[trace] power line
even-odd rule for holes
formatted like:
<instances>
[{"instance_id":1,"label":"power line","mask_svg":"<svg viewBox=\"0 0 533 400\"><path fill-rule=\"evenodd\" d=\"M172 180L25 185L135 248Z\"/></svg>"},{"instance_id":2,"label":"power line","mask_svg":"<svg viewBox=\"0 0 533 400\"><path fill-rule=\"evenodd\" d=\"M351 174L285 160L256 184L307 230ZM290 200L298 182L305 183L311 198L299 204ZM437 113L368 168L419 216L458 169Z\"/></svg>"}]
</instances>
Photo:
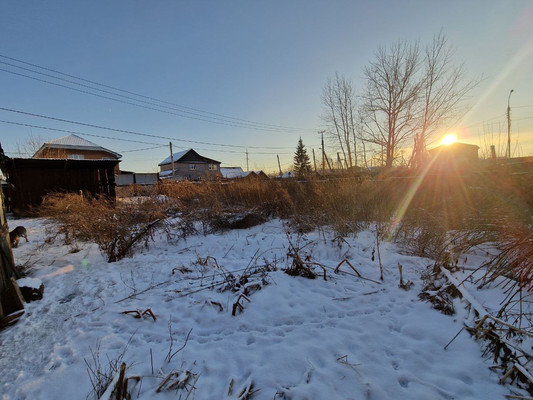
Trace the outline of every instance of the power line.
<instances>
[{"instance_id":1,"label":"power line","mask_svg":"<svg viewBox=\"0 0 533 400\"><path fill-rule=\"evenodd\" d=\"M155 149L166 147L165 148L167 147L166 143L165 145L161 145L145 148L136 149L130 150L122 150L121 153L134 152L150 150ZM0 122L4 122L2 121L0 121Z\"/></svg>"},{"instance_id":2,"label":"power line","mask_svg":"<svg viewBox=\"0 0 533 400\"><path fill-rule=\"evenodd\" d=\"M167 113L186 118L212 123L250 129L274 132L303 132L311 129L290 127L256 122L213 113L142 95L74 76L5 56L0 55L1 57L46 70L65 76L124 93L130 94L150 101L141 100L128 96L101 89L88 85L54 76L49 74L1 61L0 63L6 65L68 83L115 96L157 107L177 111L180 113L167 112ZM69 86L0 68L1 71L45 83L118 102L160 112L166 112L159 109L125 101L74 88ZM169 105L162 105L151 102L154 101ZM190 114L185 115L181 113Z\"/></svg>"},{"instance_id":3,"label":"power line","mask_svg":"<svg viewBox=\"0 0 533 400\"><path fill-rule=\"evenodd\" d=\"M102 138L115 140L129 142L144 144L149 144L156 145L157 143L138 141L129 139L117 138L110 137L101 135L91 134L81 132L62 129L57 128L53 128L36 125L24 123L14 122L12 121L0 120L0 122L8 124L28 127L60 132L67 133L76 134L84 136L88 136Z\"/></svg>"},{"instance_id":4,"label":"power line","mask_svg":"<svg viewBox=\"0 0 533 400\"><path fill-rule=\"evenodd\" d=\"M4 120L0 120L0 124L1 123L40 129L59 132L74 134L84 136L95 137L119 141L136 143L145 144L149 144L156 145L153 147L133 150L129 150L121 151L121 153L126 152L130 152L160 148L167 147L167 144L160 144L151 142L147 142L134 140L121 138L117 138L103 135L92 134L83 132L68 130L57 128L52 128L39 125L30 124L11 121ZM257 155L268 155L283 154L285 155L293 153L284 153L254 152L250 152L250 154ZM225 153L245 154L241 151L224 150ZM215 151L214 149L197 148L195 149L206 151ZM178 148L186 149L186 147L180 147Z\"/></svg>"},{"instance_id":5,"label":"power line","mask_svg":"<svg viewBox=\"0 0 533 400\"><path fill-rule=\"evenodd\" d=\"M147 99L193 111L224 118L247 123L266 126L274 128L279 128L293 130L311 130L306 128L300 128L256 122L252 121L206 111L200 109L189 107L148 96L125 90L108 85L93 81L73 75L65 73L21 60L10 57L0 54L2 58L17 62L54 73L72 78L95 85L108 88L113 90Z\"/></svg>"},{"instance_id":6,"label":"power line","mask_svg":"<svg viewBox=\"0 0 533 400\"><path fill-rule=\"evenodd\" d=\"M155 103L137 99L97 88L60 78L47 74L0 61L0 63L52 78L71 84L77 85L86 88L141 103L157 107L176 111L189 114L200 118L191 117L187 115L183 115L178 113L168 112L167 113L186 118L195 119L207 122L243 128L277 132L287 132L287 130L283 130L258 126L235 122L225 119L206 116L188 111L178 110L175 108L167 106L163 106ZM99 95L83 90L76 89L69 86L59 84L42 79L38 79L27 75L15 73L11 71L0 69L2 71L37 80L41 82L58 86L81 92L81 93L93 95L122 103L160 112L166 112L156 108L144 106L130 102Z\"/></svg>"},{"instance_id":7,"label":"power line","mask_svg":"<svg viewBox=\"0 0 533 400\"><path fill-rule=\"evenodd\" d=\"M140 136L161 139L178 141L182 142L215 146L235 148L242 148L269 149L273 150L278 149L288 149L289 147L250 146L240 145L234 145L190 140L152 134L120 129L106 127L104 126L80 122L33 113L1 107L0 110L34 117L47 119L67 123L83 126L100 129L123 133Z\"/></svg>"},{"instance_id":8,"label":"power line","mask_svg":"<svg viewBox=\"0 0 533 400\"><path fill-rule=\"evenodd\" d=\"M53 82L8 70L0 68L0 71L34 80L40 82L60 87L101 98L114 101L120 103L129 105L166 114L173 115L189 119L212 123L215 124L234 127L272 132L287 132L278 130L263 128L257 128L248 126L240 125L236 123L229 123L210 120L203 118L195 117L181 114L177 112L168 111L131 102L95 93L89 92L90 91L75 88L59 83Z\"/></svg>"}]
</instances>

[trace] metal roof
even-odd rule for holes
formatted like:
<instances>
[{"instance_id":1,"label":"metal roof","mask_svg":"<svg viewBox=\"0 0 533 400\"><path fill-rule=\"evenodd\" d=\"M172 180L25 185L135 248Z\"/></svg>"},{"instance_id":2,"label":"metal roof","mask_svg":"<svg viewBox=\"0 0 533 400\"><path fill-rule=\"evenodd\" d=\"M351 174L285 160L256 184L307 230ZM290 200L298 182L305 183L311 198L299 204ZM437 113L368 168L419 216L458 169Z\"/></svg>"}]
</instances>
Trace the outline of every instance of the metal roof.
<instances>
[{"instance_id":1,"label":"metal roof","mask_svg":"<svg viewBox=\"0 0 533 400\"><path fill-rule=\"evenodd\" d=\"M193 149L187 149L173 154L174 162L178 162L185 154L192 150ZM158 164L159 166L171 163L171 158L170 156Z\"/></svg>"},{"instance_id":2,"label":"metal roof","mask_svg":"<svg viewBox=\"0 0 533 400\"><path fill-rule=\"evenodd\" d=\"M44 148L74 149L86 150L99 151L104 151L114 155L118 158L123 157L117 153L96 144L73 134L72 134L45 143L39 150L36 154L40 152Z\"/></svg>"}]
</instances>

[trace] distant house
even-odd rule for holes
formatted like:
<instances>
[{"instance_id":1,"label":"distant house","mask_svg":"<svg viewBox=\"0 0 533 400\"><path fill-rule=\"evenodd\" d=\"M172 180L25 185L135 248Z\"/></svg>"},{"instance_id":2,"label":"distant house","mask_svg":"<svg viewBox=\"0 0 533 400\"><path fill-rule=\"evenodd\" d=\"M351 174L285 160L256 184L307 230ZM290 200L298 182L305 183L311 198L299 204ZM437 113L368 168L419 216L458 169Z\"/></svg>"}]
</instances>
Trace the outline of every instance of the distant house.
<instances>
[{"instance_id":1,"label":"distant house","mask_svg":"<svg viewBox=\"0 0 533 400\"><path fill-rule=\"evenodd\" d=\"M31 158L73 159L78 160L119 160L122 156L117 153L91 142L76 135L72 134L61 138L44 143ZM118 172L119 168L117 163L116 172Z\"/></svg>"},{"instance_id":2,"label":"distant house","mask_svg":"<svg viewBox=\"0 0 533 400\"><path fill-rule=\"evenodd\" d=\"M448 145L442 145L428 151L433 160L433 169L447 169L451 167L457 168L458 167L467 167L478 160L478 154L479 146L470 144L456 142Z\"/></svg>"},{"instance_id":3,"label":"distant house","mask_svg":"<svg viewBox=\"0 0 533 400\"><path fill-rule=\"evenodd\" d=\"M257 170L259 171L254 171L259 178L264 180L268 180L270 179L268 175L264 172L261 170Z\"/></svg>"},{"instance_id":4,"label":"distant house","mask_svg":"<svg viewBox=\"0 0 533 400\"><path fill-rule=\"evenodd\" d=\"M171 158L170 156L158 164L160 168L160 172L159 175L161 179L190 180L192 181L201 180L212 180L221 177L220 166L221 162L202 156L192 149L191 149L172 154L174 156ZM172 158L174 165L174 174L172 170Z\"/></svg>"}]
</instances>

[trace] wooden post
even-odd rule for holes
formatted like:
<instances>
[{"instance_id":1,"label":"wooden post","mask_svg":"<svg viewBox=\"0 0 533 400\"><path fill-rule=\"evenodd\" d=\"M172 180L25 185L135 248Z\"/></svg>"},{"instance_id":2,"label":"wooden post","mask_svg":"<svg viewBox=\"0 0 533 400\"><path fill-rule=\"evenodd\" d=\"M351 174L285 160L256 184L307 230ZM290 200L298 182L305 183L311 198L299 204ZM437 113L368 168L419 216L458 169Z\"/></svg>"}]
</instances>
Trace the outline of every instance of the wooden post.
<instances>
[{"instance_id":1,"label":"wooden post","mask_svg":"<svg viewBox=\"0 0 533 400\"><path fill-rule=\"evenodd\" d=\"M7 325L24 313L23 299L17 284L13 277L17 275L16 273L11 245L9 241L9 231L4 204L2 191L0 189L0 327ZM0 167L4 166L5 157L0 144Z\"/></svg>"},{"instance_id":2,"label":"wooden post","mask_svg":"<svg viewBox=\"0 0 533 400\"><path fill-rule=\"evenodd\" d=\"M314 171L317 172L316 162L314 148L312 150L313 159L314 167Z\"/></svg>"},{"instance_id":3,"label":"wooden post","mask_svg":"<svg viewBox=\"0 0 533 400\"><path fill-rule=\"evenodd\" d=\"M279 168L280 177L282 177L283 174L282 173L280 162L279 157L279 155L277 155L278 166Z\"/></svg>"},{"instance_id":4,"label":"wooden post","mask_svg":"<svg viewBox=\"0 0 533 400\"><path fill-rule=\"evenodd\" d=\"M322 172L324 175L325 169L325 158L327 159L325 155L324 141L323 137L324 131L321 131L321 137L322 155ZM329 162L328 160L328 164L329 166Z\"/></svg>"},{"instance_id":5,"label":"wooden post","mask_svg":"<svg viewBox=\"0 0 533 400\"><path fill-rule=\"evenodd\" d=\"M171 162L172 174L171 174L173 181L175 177L174 160L173 153L172 144L173 143L169 142L170 152Z\"/></svg>"},{"instance_id":6,"label":"wooden post","mask_svg":"<svg viewBox=\"0 0 533 400\"><path fill-rule=\"evenodd\" d=\"M332 168L331 165L327 156L328 155L323 154L323 156L324 156L328 166L328 167L331 172ZM324 167L323 170L324 172Z\"/></svg>"}]
</instances>

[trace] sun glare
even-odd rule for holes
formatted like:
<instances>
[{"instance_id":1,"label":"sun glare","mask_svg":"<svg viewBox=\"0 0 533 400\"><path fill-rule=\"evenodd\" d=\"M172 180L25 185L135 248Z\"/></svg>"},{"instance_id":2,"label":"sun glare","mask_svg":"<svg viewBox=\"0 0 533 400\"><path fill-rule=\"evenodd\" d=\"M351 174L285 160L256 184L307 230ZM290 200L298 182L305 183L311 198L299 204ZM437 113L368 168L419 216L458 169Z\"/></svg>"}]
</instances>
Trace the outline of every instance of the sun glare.
<instances>
[{"instance_id":1,"label":"sun glare","mask_svg":"<svg viewBox=\"0 0 533 400\"><path fill-rule=\"evenodd\" d=\"M442 145L451 145L451 144L456 142L457 140L457 139L456 135L452 134L448 134L443 137L441 141Z\"/></svg>"}]
</instances>

